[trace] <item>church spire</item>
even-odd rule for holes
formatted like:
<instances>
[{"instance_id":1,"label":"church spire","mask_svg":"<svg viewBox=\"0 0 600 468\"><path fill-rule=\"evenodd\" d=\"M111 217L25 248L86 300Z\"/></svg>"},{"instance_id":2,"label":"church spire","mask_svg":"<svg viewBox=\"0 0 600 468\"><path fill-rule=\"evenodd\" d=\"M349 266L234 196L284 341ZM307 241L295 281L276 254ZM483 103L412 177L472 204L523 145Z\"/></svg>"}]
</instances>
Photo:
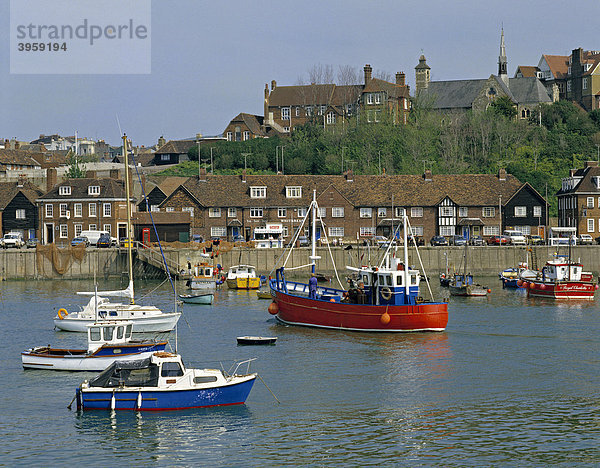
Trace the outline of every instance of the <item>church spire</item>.
<instances>
[{"instance_id":1,"label":"church spire","mask_svg":"<svg viewBox=\"0 0 600 468\"><path fill-rule=\"evenodd\" d=\"M507 60L505 47L504 34L503 28L502 27L501 34L500 53L498 61L498 74L503 80L507 75Z\"/></svg>"}]
</instances>

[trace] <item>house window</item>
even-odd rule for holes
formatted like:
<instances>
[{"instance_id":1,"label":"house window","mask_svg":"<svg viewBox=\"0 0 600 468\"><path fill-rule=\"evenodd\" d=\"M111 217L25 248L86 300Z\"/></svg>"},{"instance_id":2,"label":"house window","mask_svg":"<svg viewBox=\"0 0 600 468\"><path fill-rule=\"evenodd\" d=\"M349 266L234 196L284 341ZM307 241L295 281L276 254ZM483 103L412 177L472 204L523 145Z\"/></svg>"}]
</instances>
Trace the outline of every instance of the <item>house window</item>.
<instances>
[{"instance_id":1,"label":"house window","mask_svg":"<svg viewBox=\"0 0 600 468\"><path fill-rule=\"evenodd\" d=\"M587 88L587 78L584 78L582 81L583 85L583 89L586 90Z\"/></svg>"},{"instance_id":2,"label":"house window","mask_svg":"<svg viewBox=\"0 0 600 468\"><path fill-rule=\"evenodd\" d=\"M165 211L168 212L173 212L175 211L174 208L175 207L166 207Z\"/></svg>"},{"instance_id":3,"label":"house window","mask_svg":"<svg viewBox=\"0 0 600 468\"><path fill-rule=\"evenodd\" d=\"M360 218L371 218L372 216L372 208L360 208Z\"/></svg>"},{"instance_id":4,"label":"house window","mask_svg":"<svg viewBox=\"0 0 600 468\"><path fill-rule=\"evenodd\" d=\"M266 192L267 188L263 186L257 186L255 187L251 187L250 192L251 199L252 198L266 198Z\"/></svg>"},{"instance_id":5,"label":"house window","mask_svg":"<svg viewBox=\"0 0 600 468\"><path fill-rule=\"evenodd\" d=\"M360 227L360 228L359 232L360 236L371 236L375 235L375 228L373 227Z\"/></svg>"},{"instance_id":6,"label":"house window","mask_svg":"<svg viewBox=\"0 0 600 468\"><path fill-rule=\"evenodd\" d=\"M75 203L74 206L74 216L77 217L82 217L82 204L80 203Z\"/></svg>"},{"instance_id":7,"label":"house window","mask_svg":"<svg viewBox=\"0 0 600 468\"><path fill-rule=\"evenodd\" d=\"M332 110L331 112L327 113L327 124L335 124L336 118L335 114Z\"/></svg>"},{"instance_id":8,"label":"house window","mask_svg":"<svg viewBox=\"0 0 600 468\"><path fill-rule=\"evenodd\" d=\"M590 218L588 218L587 221L587 229L588 233L593 233L594 231L594 219Z\"/></svg>"},{"instance_id":9,"label":"house window","mask_svg":"<svg viewBox=\"0 0 600 468\"><path fill-rule=\"evenodd\" d=\"M26 217L26 210L24 209L16 209L15 214L15 218L18 219L25 219Z\"/></svg>"},{"instance_id":10,"label":"house window","mask_svg":"<svg viewBox=\"0 0 600 468\"><path fill-rule=\"evenodd\" d=\"M494 217L495 215L495 207L483 207L482 212L482 216L485 217Z\"/></svg>"},{"instance_id":11,"label":"house window","mask_svg":"<svg viewBox=\"0 0 600 468\"><path fill-rule=\"evenodd\" d=\"M296 106L295 109L295 116L298 117L300 116L300 107Z\"/></svg>"},{"instance_id":12,"label":"house window","mask_svg":"<svg viewBox=\"0 0 600 468\"><path fill-rule=\"evenodd\" d=\"M89 224L89 230L95 230L97 229L97 225L95 224Z\"/></svg>"},{"instance_id":13,"label":"house window","mask_svg":"<svg viewBox=\"0 0 600 468\"><path fill-rule=\"evenodd\" d=\"M445 217L449 217L454 216L454 207L450 206L444 206L440 207L440 216Z\"/></svg>"},{"instance_id":14,"label":"house window","mask_svg":"<svg viewBox=\"0 0 600 468\"><path fill-rule=\"evenodd\" d=\"M523 225L521 226L515 226L514 229L522 234L522 235L527 236L531 234L531 226L527 225Z\"/></svg>"},{"instance_id":15,"label":"house window","mask_svg":"<svg viewBox=\"0 0 600 468\"><path fill-rule=\"evenodd\" d=\"M71 195L71 187L69 186L60 186L59 189L59 195Z\"/></svg>"},{"instance_id":16,"label":"house window","mask_svg":"<svg viewBox=\"0 0 600 468\"><path fill-rule=\"evenodd\" d=\"M160 209L158 205L151 205L150 210L152 212L160 212Z\"/></svg>"},{"instance_id":17,"label":"house window","mask_svg":"<svg viewBox=\"0 0 600 468\"><path fill-rule=\"evenodd\" d=\"M587 197L587 208L594 208L594 197Z\"/></svg>"},{"instance_id":18,"label":"house window","mask_svg":"<svg viewBox=\"0 0 600 468\"><path fill-rule=\"evenodd\" d=\"M217 207L213 207L209 208L209 216L210 218L214 218L221 217L221 209Z\"/></svg>"},{"instance_id":19,"label":"house window","mask_svg":"<svg viewBox=\"0 0 600 468\"><path fill-rule=\"evenodd\" d=\"M395 216L398 217L403 217L405 213L405 209L402 207L396 207L395 210Z\"/></svg>"},{"instance_id":20,"label":"house window","mask_svg":"<svg viewBox=\"0 0 600 468\"><path fill-rule=\"evenodd\" d=\"M303 218L305 217L307 213L307 209L305 208L298 208L297 214L298 212L298 217L302 217Z\"/></svg>"},{"instance_id":21,"label":"house window","mask_svg":"<svg viewBox=\"0 0 600 468\"><path fill-rule=\"evenodd\" d=\"M374 102L374 98L372 93L368 93L366 97L367 97L367 104L373 104Z\"/></svg>"},{"instance_id":22,"label":"house window","mask_svg":"<svg viewBox=\"0 0 600 468\"><path fill-rule=\"evenodd\" d=\"M263 216L263 208L251 208L250 211L250 217L253 218L262 218Z\"/></svg>"},{"instance_id":23,"label":"house window","mask_svg":"<svg viewBox=\"0 0 600 468\"><path fill-rule=\"evenodd\" d=\"M231 132L227 132L227 141L232 141L233 137L233 133Z\"/></svg>"},{"instance_id":24,"label":"house window","mask_svg":"<svg viewBox=\"0 0 600 468\"><path fill-rule=\"evenodd\" d=\"M514 216L517 217L526 217L527 213L526 207L524 206L515 206L514 209Z\"/></svg>"},{"instance_id":25,"label":"house window","mask_svg":"<svg viewBox=\"0 0 600 468\"><path fill-rule=\"evenodd\" d=\"M228 208L227 215L230 218L235 218L237 216L237 212L236 208Z\"/></svg>"},{"instance_id":26,"label":"house window","mask_svg":"<svg viewBox=\"0 0 600 468\"><path fill-rule=\"evenodd\" d=\"M455 235L455 226L441 226L439 227L440 233L440 235L445 236L450 236Z\"/></svg>"},{"instance_id":27,"label":"house window","mask_svg":"<svg viewBox=\"0 0 600 468\"><path fill-rule=\"evenodd\" d=\"M378 212L377 216L380 217L385 217L387 212L386 208L378 208Z\"/></svg>"},{"instance_id":28,"label":"house window","mask_svg":"<svg viewBox=\"0 0 600 468\"><path fill-rule=\"evenodd\" d=\"M103 227L103 231L108 232L106 233L111 234L111 224L104 224Z\"/></svg>"},{"instance_id":29,"label":"house window","mask_svg":"<svg viewBox=\"0 0 600 468\"><path fill-rule=\"evenodd\" d=\"M344 217L344 208L342 207L333 207L331 216L335 218L340 218Z\"/></svg>"},{"instance_id":30,"label":"house window","mask_svg":"<svg viewBox=\"0 0 600 468\"><path fill-rule=\"evenodd\" d=\"M323 208L319 207L318 212L318 217L321 218L325 218L326 216L326 208Z\"/></svg>"},{"instance_id":31,"label":"house window","mask_svg":"<svg viewBox=\"0 0 600 468\"><path fill-rule=\"evenodd\" d=\"M483 226L483 235L486 236L491 236L498 235L500 234L499 230L499 226Z\"/></svg>"},{"instance_id":32,"label":"house window","mask_svg":"<svg viewBox=\"0 0 600 468\"><path fill-rule=\"evenodd\" d=\"M243 140L246 141L250 139L250 132L248 131L244 131L243 134Z\"/></svg>"},{"instance_id":33,"label":"house window","mask_svg":"<svg viewBox=\"0 0 600 468\"><path fill-rule=\"evenodd\" d=\"M285 218L287 214L287 212L286 208L284 208L280 207L279 209L278 207L278 217L281 218Z\"/></svg>"},{"instance_id":34,"label":"house window","mask_svg":"<svg viewBox=\"0 0 600 468\"><path fill-rule=\"evenodd\" d=\"M290 120L290 109L289 107L285 107L281 109L281 116L282 120Z\"/></svg>"},{"instance_id":35,"label":"house window","mask_svg":"<svg viewBox=\"0 0 600 468\"><path fill-rule=\"evenodd\" d=\"M59 216L62 217L66 217L67 215L67 204L60 204L59 207Z\"/></svg>"},{"instance_id":36,"label":"house window","mask_svg":"<svg viewBox=\"0 0 600 468\"><path fill-rule=\"evenodd\" d=\"M170 161L170 155L168 154L161 154L161 161Z\"/></svg>"},{"instance_id":37,"label":"house window","mask_svg":"<svg viewBox=\"0 0 600 468\"><path fill-rule=\"evenodd\" d=\"M462 217L467 217L468 215L468 208L466 207L459 207L459 216Z\"/></svg>"},{"instance_id":38,"label":"house window","mask_svg":"<svg viewBox=\"0 0 600 468\"><path fill-rule=\"evenodd\" d=\"M111 215L111 204L109 203L104 203L103 206L103 216L106 217L110 217Z\"/></svg>"},{"instance_id":39,"label":"house window","mask_svg":"<svg viewBox=\"0 0 600 468\"><path fill-rule=\"evenodd\" d=\"M412 235L417 236L423 236L424 230L423 226L411 226L411 229Z\"/></svg>"},{"instance_id":40,"label":"house window","mask_svg":"<svg viewBox=\"0 0 600 468\"><path fill-rule=\"evenodd\" d=\"M99 195L100 193L100 186L89 186L88 189L88 195Z\"/></svg>"},{"instance_id":41,"label":"house window","mask_svg":"<svg viewBox=\"0 0 600 468\"><path fill-rule=\"evenodd\" d=\"M344 235L344 227L329 227L328 230L328 235L332 237L343 237Z\"/></svg>"},{"instance_id":42,"label":"house window","mask_svg":"<svg viewBox=\"0 0 600 468\"><path fill-rule=\"evenodd\" d=\"M313 115L313 110L312 106L307 106L306 109L306 116L310 117L311 116Z\"/></svg>"},{"instance_id":43,"label":"house window","mask_svg":"<svg viewBox=\"0 0 600 468\"><path fill-rule=\"evenodd\" d=\"M374 97L375 97L375 104L380 104L381 102L381 95L380 93L376 93Z\"/></svg>"},{"instance_id":44,"label":"house window","mask_svg":"<svg viewBox=\"0 0 600 468\"><path fill-rule=\"evenodd\" d=\"M326 106L320 106L319 111L319 115L323 115L326 111Z\"/></svg>"},{"instance_id":45,"label":"house window","mask_svg":"<svg viewBox=\"0 0 600 468\"><path fill-rule=\"evenodd\" d=\"M189 212L191 217L194 217L194 207L183 207L182 210L182 212Z\"/></svg>"},{"instance_id":46,"label":"house window","mask_svg":"<svg viewBox=\"0 0 600 468\"><path fill-rule=\"evenodd\" d=\"M289 133L290 131L290 127L286 126L287 127L283 127L284 133Z\"/></svg>"},{"instance_id":47,"label":"house window","mask_svg":"<svg viewBox=\"0 0 600 468\"><path fill-rule=\"evenodd\" d=\"M211 227L211 237L225 237L226 235L226 227Z\"/></svg>"},{"instance_id":48,"label":"house window","mask_svg":"<svg viewBox=\"0 0 600 468\"><path fill-rule=\"evenodd\" d=\"M411 207L411 217L423 217L423 207Z\"/></svg>"},{"instance_id":49,"label":"house window","mask_svg":"<svg viewBox=\"0 0 600 468\"><path fill-rule=\"evenodd\" d=\"M89 217L96 217L97 215L97 207L96 203L89 203L88 207Z\"/></svg>"},{"instance_id":50,"label":"house window","mask_svg":"<svg viewBox=\"0 0 600 468\"><path fill-rule=\"evenodd\" d=\"M68 225L64 224L61 224L60 227L60 238L68 238Z\"/></svg>"},{"instance_id":51,"label":"house window","mask_svg":"<svg viewBox=\"0 0 600 468\"><path fill-rule=\"evenodd\" d=\"M534 206L533 209L533 216L537 217L541 217L542 213L542 207L540 206Z\"/></svg>"},{"instance_id":52,"label":"house window","mask_svg":"<svg viewBox=\"0 0 600 468\"><path fill-rule=\"evenodd\" d=\"M75 237L79 237L80 236L82 231L83 231L83 225L81 224L74 224L74 229Z\"/></svg>"},{"instance_id":53,"label":"house window","mask_svg":"<svg viewBox=\"0 0 600 468\"><path fill-rule=\"evenodd\" d=\"M571 90L571 81L569 81L571 80L567 81L567 91L570 92Z\"/></svg>"},{"instance_id":54,"label":"house window","mask_svg":"<svg viewBox=\"0 0 600 468\"><path fill-rule=\"evenodd\" d=\"M289 233L289 229L288 226L283 226L282 229L282 237L288 237Z\"/></svg>"},{"instance_id":55,"label":"house window","mask_svg":"<svg viewBox=\"0 0 600 468\"><path fill-rule=\"evenodd\" d=\"M286 187L286 197L289 198L301 198L302 194L302 187L300 186L290 186Z\"/></svg>"}]
</instances>

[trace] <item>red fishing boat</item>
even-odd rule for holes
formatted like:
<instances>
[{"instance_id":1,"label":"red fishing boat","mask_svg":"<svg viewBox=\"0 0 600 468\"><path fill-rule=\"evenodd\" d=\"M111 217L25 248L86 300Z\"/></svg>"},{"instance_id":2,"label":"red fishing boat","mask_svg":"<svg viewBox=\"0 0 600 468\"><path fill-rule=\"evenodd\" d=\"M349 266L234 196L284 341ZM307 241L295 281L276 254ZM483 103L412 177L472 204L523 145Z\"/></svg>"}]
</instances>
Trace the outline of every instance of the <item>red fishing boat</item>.
<instances>
[{"instance_id":1,"label":"red fishing boat","mask_svg":"<svg viewBox=\"0 0 600 468\"><path fill-rule=\"evenodd\" d=\"M593 300L595 292L598 288L598 284L594 279L592 273L583 271L583 266L581 263L572 261L567 257L558 255L555 259L549 260L543 268L535 277L531 277L525 281L521 281L521 285L527 288L528 296L545 297L557 299L584 299Z\"/></svg>"},{"instance_id":2,"label":"red fishing boat","mask_svg":"<svg viewBox=\"0 0 600 468\"><path fill-rule=\"evenodd\" d=\"M435 302L428 282L427 286L431 299L425 300L420 293L421 277L419 270L409 267L407 233L409 228L408 219L404 215L404 258L396 258L394 251L394 243L390 242L379 264L375 266L347 267L352 273L348 281L349 289L342 289L319 285L316 280L307 283L287 281L284 272L285 266L276 270L276 277L270 280L270 286L273 298L268 310L281 322L286 324L354 331L389 332L442 331L447 326L448 317L447 302ZM313 247L310 265L314 274L315 260L319 259L315 251L315 232L317 207L315 195L302 224L304 224L311 210L313 217ZM295 245L295 238L291 245Z\"/></svg>"}]
</instances>

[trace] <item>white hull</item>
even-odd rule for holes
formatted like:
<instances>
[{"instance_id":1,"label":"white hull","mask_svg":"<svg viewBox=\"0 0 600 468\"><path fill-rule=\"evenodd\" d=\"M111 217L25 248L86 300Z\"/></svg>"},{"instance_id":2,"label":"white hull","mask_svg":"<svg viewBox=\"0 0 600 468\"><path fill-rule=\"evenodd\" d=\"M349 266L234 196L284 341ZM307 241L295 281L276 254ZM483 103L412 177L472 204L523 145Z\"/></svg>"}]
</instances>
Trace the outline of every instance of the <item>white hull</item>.
<instances>
[{"instance_id":1,"label":"white hull","mask_svg":"<svg viewBox=\"0 0 600 468\"><path fill-rule=\"evenodd\" d=\"M194 290L198 290L209 291L216 290L216 281L212 280L204 280L192 279L191 278L189 287Z\"/></svg>"},{"instance_id":2,"label":"white hull","mask_svg":"<svg viewBox=\"0 0 600 468\"><path fill-rule=\"evenodd\" d=\"M140 359L149 358L155 351L146 352L132 355L96 357L69 356L61 357L53 357L39 356L24 354L21 355L24 368L35 369L63 370L66 371L102 371L111 364L116 361L123 360L131 361Z\"/></svg>"},{"instance_id":3,"label":"white hull","mask_svg":"<svg viewBox=\"0 0 600 468\"><path fill-rule=\"evenodd\" d=\"M154 316L130 317L116 318L118 317L110 317L110 321L129 320L133 322L133 332L168 332L174 329L181 314L179 313L161 313ZM63 320L57 317L54 320L55 327L64 331L79 332L87 332L87 325L92 324L97 321L93 318L81 318L77 317L77 313L67 315ZM103 320L98 320L100 324Z\"/></svg>"}]
</instances>

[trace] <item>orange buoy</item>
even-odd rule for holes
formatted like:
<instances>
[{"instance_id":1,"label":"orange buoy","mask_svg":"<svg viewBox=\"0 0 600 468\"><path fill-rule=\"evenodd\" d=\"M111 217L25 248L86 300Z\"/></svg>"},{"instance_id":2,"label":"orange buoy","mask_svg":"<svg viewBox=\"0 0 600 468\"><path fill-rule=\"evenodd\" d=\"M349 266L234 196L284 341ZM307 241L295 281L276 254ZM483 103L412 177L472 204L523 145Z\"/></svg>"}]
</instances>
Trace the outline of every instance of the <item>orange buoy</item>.
<instances>
[{"instance_id":1,"label":"orange buoy","mask_svg":"<svg viewBox=\"0 0 600 468\"><path fill-rule=\"evenodd\" d=\"M274 302L273 302L269 305L268 310L268 311L271 315L275 315L277 314L279 310L278 305Z\"/></svg>"},{"instance_id":2,"label":"orange buoy","mask_svg":"<svg viewBox=\"0 0 600 468\"><path fill-rule=\"evenodd\" d=\"M535 289L535 282L534 284L533 282L529 284L529 288L531 289Z\"/></svg>"},{"instance_id":3,"label":"orange buoy","mask_svg":"<svg viewBox=\"0 0 600 468\"><path fill-rule=\"evenodd\" d=\"M384 325L386 325L390 323L391 319L390 315L386 312L380 316L380 322Z\"/></svg>"},{"instance_id":4,"label":"orange buoy","mask_svg":"<svg viewBox=\"0 0 600 468\"><path fill-rule=\"evenodd\" d=\"M487 291L487 293L491 293L491 289L488 288Z\"/></svg>"},{"instance_id":5,"label":"orange buoy","mask_svg":"<svg viewBox=\"0 0 600 468\"><path fill-rule=\"evenodd\" d=\"M331 302L336 302L335 298L331 298L330 301Z\"/></svg>"},{"instance_id":6,"label":"orange buoy","mask_svg":"<svg viewBox=\"0 0 600 468\"><path fill-rule=\"evenodd\" d=\"M518 287L519 287L523 286L523 282L522 280L518 280L517 283L516 283Z\"/></svg>"},{"instance_id":7,"label":"orange buoy","mask_svg":"<svg viewBox=\"0 0 600 468\"><path fill-rule=\"evenodd\" d=\"M540 289L544 290L545 288L546 290L546 285L542 284L540 285Z\"/></svg>"}]
</instances>

